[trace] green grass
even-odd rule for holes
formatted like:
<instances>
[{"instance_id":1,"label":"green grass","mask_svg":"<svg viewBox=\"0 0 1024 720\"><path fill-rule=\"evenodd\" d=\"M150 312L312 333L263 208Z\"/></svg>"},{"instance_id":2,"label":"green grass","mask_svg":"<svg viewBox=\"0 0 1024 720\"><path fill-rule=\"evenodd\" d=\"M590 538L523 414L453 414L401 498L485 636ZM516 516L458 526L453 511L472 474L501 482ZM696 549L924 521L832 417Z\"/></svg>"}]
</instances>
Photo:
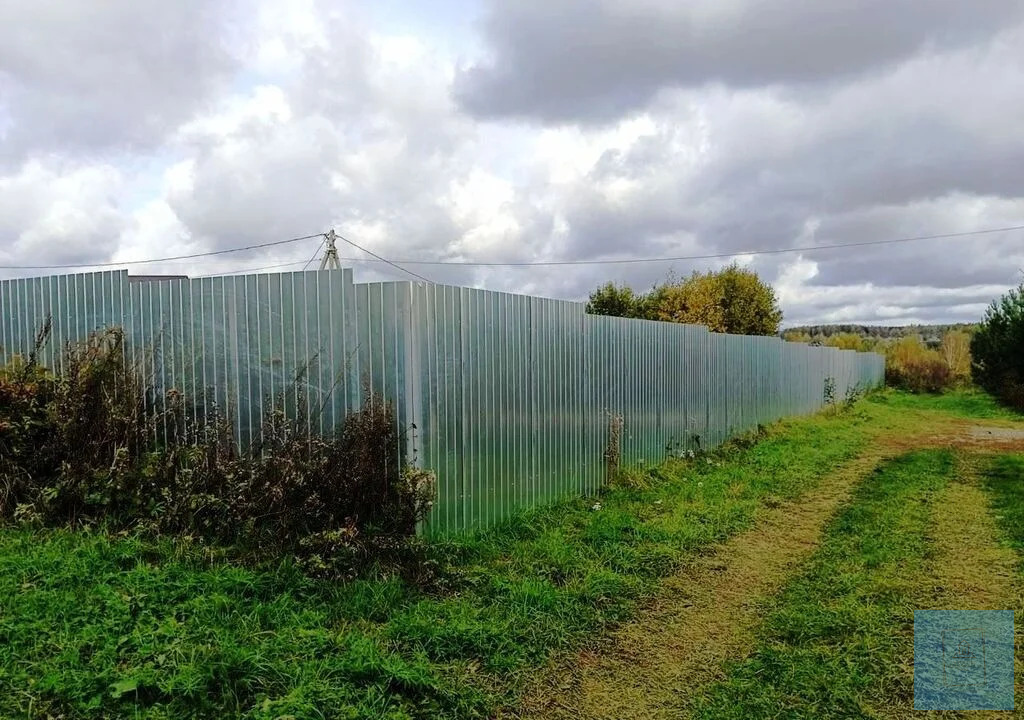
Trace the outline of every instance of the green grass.
<instances>
[{"instance_id":1,"label":"green grass","mask_svg":"<svg viewBox=\"0 0 1024 720\"><path fill-rule=\"evenodd\" d=\"M1004 454L991 459L984 472L985 483L993 499L993 509L1001 529L1008 540L1022 558L1021 570L1024 574L1024 454Z\"/></svg>"},{"instance_id":2,"label":"green grass","mask_svg":"<svg viewBox=\"0 0 1024 720\"><path fill-rule=\"evenodd\" d=\"M858 404L852 411L780 423L753 447L730 446L707 461L669 463L654 469L647 483L523 513L490 531L431 543L430 557L440 568L440 582L428 591L386 576L337 585L308 579L288 564L260 570L235 566L192 544L83 532L0 529L0 717L124 718L210 718L481 717L515 702L517 691L552 652L576 648L633 613L636 605L689 556L748 527L759 505L800 495L884 434L915 430L930 412L1002 417L994 404L968 393L944 399L885 393ZM879 558L889 538L877 536Z\"/></svg>"},{"instance_id":3,"label":"green grass","mask_svg":"<svg viewBox=\"0 0 1024 720\"><path fill-rule=\"evenodd\" d=\"M1024 420L1024 414L1000 404L989 394L979 389L972 387L952 390L939 394L914 394L890 389L870 395L867 399L868 403L897 410L910 411L938 412L966 418L1006 420Z\"/></svg>"},{"instance_id":4,"label":"green grass","mask_svg":"<svg viewBox=\"0 0 1024 720\"><path fill-rule=\"evenodd\" d=\"M886 463L860 486L850 506L834 520L808 569L775 600L755 652L746 660L731 667L727 679L709 690L694 716L715 719L868 717L872 701L897 699L913 692L900 670L907 634L913 622L913 578L920 573L928 550L929 500L954 472L951 451L916 451Z\"/></svg>"},{"instance_id":5,"label":"green grass","mask_svg":"<svg viewBox=\"0 0 1024 720\"><path fill-rule=\"evenodd\" d=\"M519 682L556 650L576 647L612 622L628 616L636 603L687 556L748 526L760 502L800 495L842 462L857 455L876 433L884 408L870 416L862 410L783 423L753 447L726 449L712 460L659 466L650 489L622 489L525 513L490 531L433 545L430 553L444 567L442 588L429 594L394 578L367 579L344 585L309 580L288 565L256 571L205 558L201 550L183 543L159 543L98 533L17 529L0 530L0 717L252 718L433 717L480 717L514 701Z\"/></svg>"}]
</instances>

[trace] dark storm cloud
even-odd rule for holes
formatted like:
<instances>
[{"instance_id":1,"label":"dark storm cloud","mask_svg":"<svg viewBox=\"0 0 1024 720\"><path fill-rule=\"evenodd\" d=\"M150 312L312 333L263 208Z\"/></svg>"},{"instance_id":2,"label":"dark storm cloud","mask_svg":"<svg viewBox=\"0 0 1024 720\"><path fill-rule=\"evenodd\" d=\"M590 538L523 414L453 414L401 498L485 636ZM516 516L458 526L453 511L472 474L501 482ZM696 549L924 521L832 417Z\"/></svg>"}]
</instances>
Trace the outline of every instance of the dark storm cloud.
<instances>
[{"instance_id":1,"label":"dark storm cloud","mask_svg":"<svg viewBox=\"0 0 1024 720\"><path fill-rule=\"evenodd\" d=\"M721 88L668 92L646 110L657 128L625 149L607 153L584 179L567 190L563 203L570 228L564 247L572 257L600 257L628 251L636 256L700 254L882 240L1024 224L1024 141L1014 129L1024 107L1024 60L1020 27L1004 30L996 40L942 55L909 59L898 67L840 85L813 97L772 88L737 90ZM806 253L818 265L814 283L830 287L872 284L879 287L920 286L939 290L973 285L1004 286L1014 281L1016 268L1024 263L1024 231L991 236ZM768 279L777 279L797 255L759 256L754 265ZM605 189L625 181L634 187L627 197L610 202ZM704 261L678 262L680 272L704 267ZM695 138L684 129L692 125L703 129ZM835 295L848 305L850 297Z\"/></svg>"},{"instance_id":2,"label":"dark storm cloud","mask_svg":"<svg viewBox=\"0 0 1024 720\"><path fill-rule=\"evenodd\" d=\"M562 0L556 3L534 0L490 1L483 29L491 58L465 67L456 78L454 93L464 109L480 117L524 116L547 121L607 121L646 104L662 87L703 85L715 81L738 87L817 83L850 77L889 66L923 50L940 51L974 43L1023 17L1024 5L1018 0L778 0L769 3L758 0Z\"/></svg>"}]
</instances>

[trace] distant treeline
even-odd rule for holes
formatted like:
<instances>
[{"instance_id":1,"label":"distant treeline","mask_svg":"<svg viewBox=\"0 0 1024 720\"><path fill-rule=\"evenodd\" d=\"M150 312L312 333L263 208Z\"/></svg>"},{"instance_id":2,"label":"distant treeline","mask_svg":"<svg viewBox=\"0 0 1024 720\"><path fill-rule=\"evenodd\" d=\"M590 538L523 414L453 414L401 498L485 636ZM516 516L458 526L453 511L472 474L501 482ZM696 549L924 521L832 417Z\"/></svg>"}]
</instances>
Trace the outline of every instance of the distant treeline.
<instances>
[{"instance_id":1,"label":"distant treeline","mask_svg":"<svg viewBox=\"0 0 1024 720\"><path fill-rule=\"evenodd\" d=\"M814 344L823 344L826 339L839 335L855 335L868 340L888 340L909 337L917 337L928 347L938 347L947 333L958 330L972 333L978 324L966 323L952 324L887 326L876 326L847 324L825 325L811 325L788 328L780 332L780 336L788 340L802 341Z\"/></svg>"}]
</instances>

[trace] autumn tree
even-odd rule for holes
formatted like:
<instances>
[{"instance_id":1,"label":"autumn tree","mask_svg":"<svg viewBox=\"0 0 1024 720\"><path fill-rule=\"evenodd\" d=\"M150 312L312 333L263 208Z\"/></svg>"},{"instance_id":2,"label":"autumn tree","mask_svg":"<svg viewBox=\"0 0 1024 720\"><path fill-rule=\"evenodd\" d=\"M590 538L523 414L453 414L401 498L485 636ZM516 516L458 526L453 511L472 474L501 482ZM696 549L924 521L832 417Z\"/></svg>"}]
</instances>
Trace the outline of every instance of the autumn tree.
<instances>
[{"instance_id":1,"label":"autumn tree","mask_svg":"<svg viewBox=\"0 0 1024 720\"><path fill-rule=\"evenodd\" d=\"M840 333L831 336L825 339L824 345L828 347L833 347L844 350L866 351L868 348L864 338L854 333Z\"/></svg>"},{"instance_id":2,"label":"autumn tree","mask_svg":"<svg viewBox=\"0 0 1024 720\"><path fill-rule=\"evenodd\" d=\"M782 339L788 342L811 344L814 340L810 334L806 332L802 332L798 330L787 330L782 333Z\"/></svg>"},{"instance_id":3,"label":"autumn tree","mask_svg":"<svg viewBox=\"0 0 1024 720\"><path fill-rule=\"evenodd\" d=\"M774 289L760 279L755 272L734 264L720 270L703 273L695 272L689 277L663 288L663 296L655 309L659 320L706 325L711 331L735 334L760 335L777 335L782 318L782 312L778 305Z\"/></svg>"},{"instance_id":4,"label":"autumn tree","mask_svg":"<svg viewBox=\"0 0 1024 720\"><path fill-rule=\"evenodd\" d=\"M663 285L662 297L654 304L655 319L672 322L703 325L713 332L726 332L725 316L723 298L724 294L722 284L711 273L701 274L696 272L688 278L673 284Z\"/></svg>"},{"instance_id":5,"label":"autumn tree","mask_svg":"<svg viewBox=\"0 0 1024 720\"><path fill-rule=\"evenodd\" d=\"M971 337L970 333L960 330L953 330L944 334L941 342L940 351L955 381L960 382L970 381L971 371L971 356L970 349Z\"/></svg>"},{"instance_id":6,"label":"autumn tree","mask_svg":"<svg viewBox=\"0 0 1024 720\"><path fill-rule=\"evenodd\" d=\"M591 294L586 310L591 313L704 325L714 332L757 335L777 335L782 316L773 289L753 272L734 264L721 270L702 273L694 272L691 276L680 279L671 276L646 294L637 294L630 288L607 283Z\"/></svg>"}]
</instances>

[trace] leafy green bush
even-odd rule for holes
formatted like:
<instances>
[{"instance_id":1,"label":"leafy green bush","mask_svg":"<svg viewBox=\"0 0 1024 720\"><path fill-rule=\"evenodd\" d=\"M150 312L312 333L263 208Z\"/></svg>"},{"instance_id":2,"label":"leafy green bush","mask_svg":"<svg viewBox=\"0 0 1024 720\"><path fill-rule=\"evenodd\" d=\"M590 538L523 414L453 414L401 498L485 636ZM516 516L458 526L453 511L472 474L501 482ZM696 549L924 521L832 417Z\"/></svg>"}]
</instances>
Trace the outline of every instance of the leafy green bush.
<instances>
[{"instance_id":1,"label":"leafy green bush","mask_svg":"<svg viewBox=\"0 0 1024 720\"><path fill-rule=\"evenodd\" d=\"M1010 405L1019 409L1024 409L1024 283L990 305L981 324L971 340L972 369L975 382Z\"/></svg>"},{"instance_id":2,"label":"leafy green bush","mask_svg":"<svg viewBox=\"0 0 1024 720\"><path fill-rule=\"evenodd\" d=\"M433 501L433 479L431 474L405 467L399 462L400 440L390 405L372 392L360 410L347 416L332 435L313 434L307 420L295 420L274 409L264 420L260 441L239 453L226 418L215 413L199 420L176 389L157 398L132 365L120 329L101 332L66 350L59 372L40 369L33 354L0 371L0 517L49 525L102 524L107 527L188 536L238 549L247 556L262 559L293 553L316 575L351 576L358 564L402 556Z\"/></svg>"}]
</instances>

